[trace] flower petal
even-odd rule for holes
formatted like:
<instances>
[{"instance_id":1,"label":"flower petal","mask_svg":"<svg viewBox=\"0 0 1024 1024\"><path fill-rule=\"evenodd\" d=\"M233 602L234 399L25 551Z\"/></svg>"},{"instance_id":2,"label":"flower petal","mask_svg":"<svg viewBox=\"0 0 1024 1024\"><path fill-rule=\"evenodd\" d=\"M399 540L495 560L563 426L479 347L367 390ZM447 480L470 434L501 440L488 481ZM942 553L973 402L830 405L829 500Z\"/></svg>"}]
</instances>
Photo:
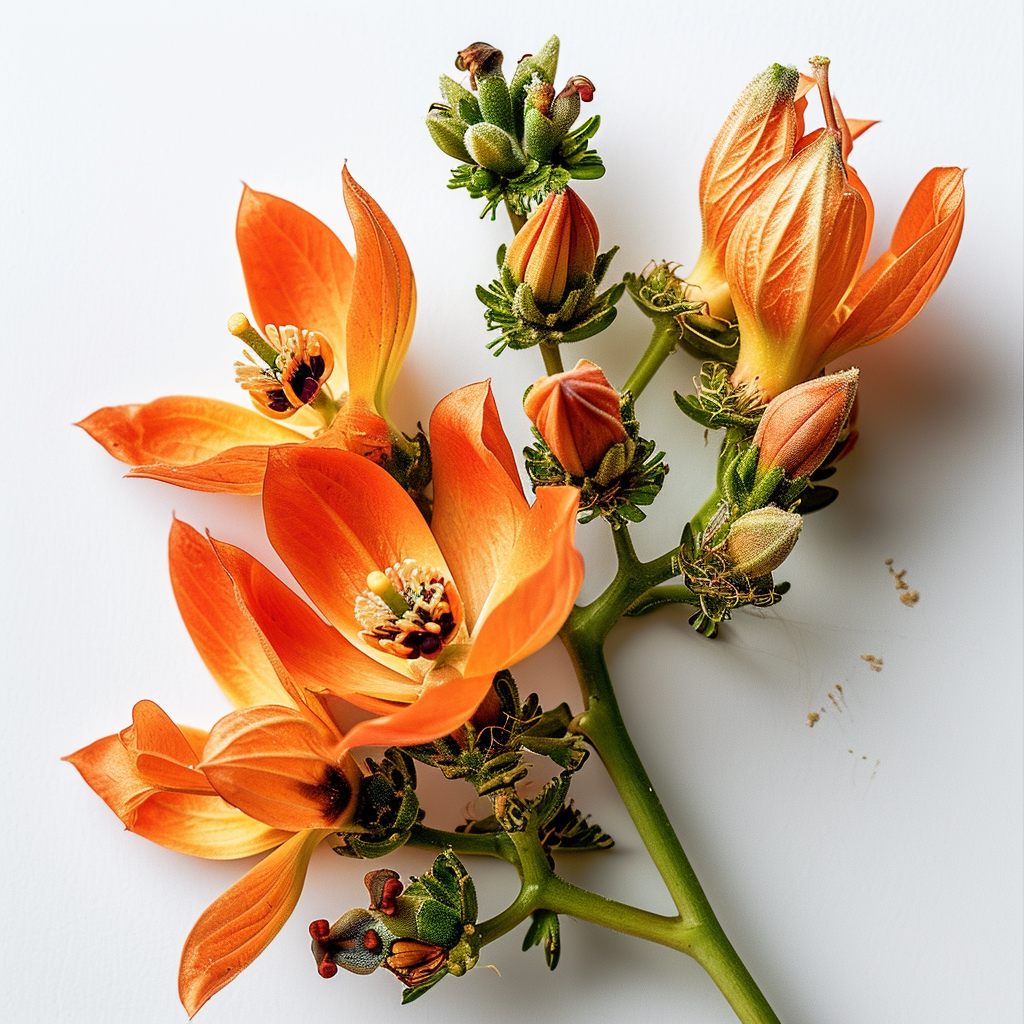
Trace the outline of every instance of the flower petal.
<instances>
[{"instance_id":1,"label":"flower petal","mask_svg":"<svg viewBox=\"0 0 1024 1024\"><path fill-rule=\"evenodd\" d=\"M879 341L901 329L918 313L940 284L957 248L964 221L963 169L953 168L933 168L916 187L896 226L889 249L862 276L847 299L849 313L834 336L823 361L828 361L853 348Z\"/></svg>"},{"instance_id":2,"label":"flower petal","mask_svg":"<svg viewBox=\"0 0 1024 1024\"><path fill-rule=\"evenodd\" d=\"M235 977L259 955L283 926L298 901L312 852L330 830L314 830L298 833L265 858L219 898L203 913L186 940L179 970L179 997L189 1016L193 1017L207 1000Z\"/></svg>"},{"instance_id":3,"label":"flower petal","mask_svg":"<svg viewBox=\"0 0 1024 1024\"><path fill-rule=\"evenodd\" d=\"M187 855L218 860L237 859L256 855L281 844L291 836L291 832L270 827L248 816L216 795L203 796L195 794L156 792L145 800L135 812L131 831L164 847Z\"/></svg>"},{"instance_id":4,"label":"flower petal","mask_svg":"<svg viewBox=\"0 0 1024 1024\"><path fill-rule=\"evenodd\" d=\"M359 707L385 714L393 710L393 702L409 702L420 690L408 678L377 663L365 653L365 644L357 648L317 615L312 608L256 559L237 547L210 539L219 569L233 585L232 600L237 595L251 620L273 650L296 685L303 690L324 691L340 697ZM259 702L281 704L287 701L276 699Z\"/></svg>"},{"instance_id":5,"label":"flower petal","mask_svg":"<svg viewBox=\"0 0 1024 1024\"><path fill-rule=\"evenodd\" d=\"M431 529L452 571L463 602L468 626L472 629L500 570L509 557L529 508L525 499L512 450L503 431L489 381L457 389L439 403L432 414L430 424L435 501Z\"/></svg>"},{"instance_id":6,"label":"flower petal","mask_svg":"<svg viewBox=\"0 0 1024 1024\"><path fill-rule=\"evenodd\" d=\"M501 570L474 629L471 652L464 668L466 676L492 675L503 668L507 668L538 650L556 635L571 611L583 581L583 559L573 544L579 496L578 489L566 487L541 487L524 523L511 554Z\"/></svg>"},{"instance_id":7,"label":"flower petal","mask_svg":"<svg viewBox=\"0 0 1024 1024\"><path fill-rule=\"evenodd\" d=\"M342 172L343 190L356 241L356 266L347 326L348 395L382 414L404 359L412 333L416 302L415 284L408 256L396 230L378 205L344 168Z\"/></svg>"},{"instance_id":8,"label":"flower petal","mask_svg":"<svg viewBox=\"0 0 1024 1024\"><path fill-rule=\"evenodd\" d=\"M343 394L345 388L345 367L346 324L354 276L353 260L343 244L327 226L298 206L270 194L257 192L245 186L239 208L236 226L236 238L251 307L257 327L293 325L301 329L317 330L328 338L335 356L335 368L330 384Z\"/></svg>"},{"instance_id":9,"label":"flower petal","mask_svg":"<svg viewBox=\"0 0 1024 1024\"><path fill-rule=\"evenodd\" d=\"M271 543L308 596L344 636L374 655L374 649L358 638L362 627L355 617L355 601L366 592L368 574L411 558L422 567L437 568L451 580L451 575L427 525L411 498L385 470L354 454L334 449L305 446L273 449L270 453L263 497L264 515ZM378 658L400 670L404 662L381 653Z\"/></svg>"},{"instance_id":10,"label":"flower petal","mask_svg":"<svg viewBox=\"0 0 1024 1024\"><path fill-rule=\"evenodd\" d=\"M182 618L198 651L217 683L235 706L240 707L262 704L287 704L292 702L267 656L257 634L239 606L234 585L221 563L210 541L189 525L175 519L170 533L169 548L171 582Z\"/></svg>"},{"instance_id":11,"label":"flower petal","mask_svg":"<svg viewBox=\"0 0 1024 1024\"><path fill-rule=\"evenodd\" d=\"M335 828L351 819L358 798L360 773L350 757L339 762L333 752L336 739L308 715L289 707L263 706L231 712L215 725L206 744L201 767L219 795L246 814L273 827L295 831L312 828Z\"/></svg>"},{"instance_id":12,"label":"flower petal","mask_svg":"<svg viewBox=\"0 0 1024 1024\"><path fill-rule=\"evenodd\" d=\"M304 441L304 435L247 409L227 402L191 396L170 396L147 403L102 408L78 423L114 457L134 467L128 475L156 479L197 490L250 494L260 493L266 458L266 446Z\"/></svg>"},{"instance_id":13,"label":"flower petal","mask_svg":"<svg viewBox=\"0 0 1024 1024\"><path fill-rule=\"evenodd\" d=\"M418 701L390 715L355 724L343 738L343 749L365 746L415 745L429 742L453 731L470 719L490 689L493 674L471 678L454 677L442 683L426 687Z\"/></svg>"},{"instance_id":14,"label":"flower petal","mask_svg":"<svg viewBox=\"0 0 1024 1024\"><path fill-rule=\"evenodd\" d=\"M121 733L121 740L130 753L134 752L137 772L155 789L208 792L208 781L194 767L200 760L199 750L193 747L182 731L158 705L151 701L145 700L137 702L132 711L133 725Z\"/></svg>"}]
</instances>

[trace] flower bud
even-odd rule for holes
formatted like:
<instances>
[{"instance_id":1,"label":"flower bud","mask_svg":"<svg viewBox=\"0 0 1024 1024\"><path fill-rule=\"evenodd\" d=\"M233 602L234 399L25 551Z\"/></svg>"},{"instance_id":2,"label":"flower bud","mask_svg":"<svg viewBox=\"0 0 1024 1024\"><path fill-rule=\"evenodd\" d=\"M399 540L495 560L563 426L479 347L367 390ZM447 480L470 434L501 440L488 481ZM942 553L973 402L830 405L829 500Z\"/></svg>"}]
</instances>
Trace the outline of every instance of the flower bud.
<instances>
[{"instance_id":1,"label":"flower bud","mask_svg":"<svg viewBox=\"0 0 1024 1024\"><path fill-rule=\"evenodd\" d=\"M821 466L835 445L848 418L856 395L859 372L855 367L841 372L817 378L787 390L769 403L755 432L754 444L759 446L758 475L780 467L791 480L808 476Z\"/></svg>"},{"instance_id":2,"label":"flower bud","mask_svg":"<svg viewBox=\"0 0 1024 1024\"><path fill-rule=\"evenodd\" d=\"M458 160L468 163L474 162L466 146L464 139L468 125L449 108L441 104L433 104L426 118L427 127L436 145L446 154Z\"/></svg>"},{"instance_id":3,"label":"flower bud","mask_svg":"<svg viewBox=\"0 0 1024 1024\"><path fill-rule=\"evenodd\" d=\"M562 467L572 476L583 477L598 469L606 455L612 447L625 441L627 437L622 420L619 394L610 384L600 367L583 358L572 370L542 378L535 384L526 397L524 407L526 414L534 423Z\"/></svg>"},{"instance_id":4,"label":"flower bud","mask_svg":"<svg viewBox=\"0 0 1024 1024\"><path fill-rule=\"evenodd\" d=\"M505 177L515 177L522 172L526 164L526 159L517 141L506 131L496 125L485 122L479 122L470 126L465 132L464 141L466 147L475 162L488 170Z\"/></svg>"},{"instance_id":5,"label":"flower bud","mask_svg":"<svg viewBox=\"0 0 1024 1024\"><path fill-rule=\"evenodd\" d=\"M505 264L517 284L525 282L530 286L534 300L540 307L559 308L567 292L581 286L594 271L598 252L599 230L592 213L571 188L550 194L514 238L506 253Z\"/></svg>"},{"instance_id":6,"label":"flower bud","mask_svg":"<svg viewBox=\"0 0 1024 1024\"><path fill-rule=\"evenodd\" d=\"M768 506L747 513L737 519L731 528L724 543L724 552L736 572L751 578L764 576L772 572L782 564L794 547L802 527L802 517L774 506Z\"/></svg>"}]
</instances>

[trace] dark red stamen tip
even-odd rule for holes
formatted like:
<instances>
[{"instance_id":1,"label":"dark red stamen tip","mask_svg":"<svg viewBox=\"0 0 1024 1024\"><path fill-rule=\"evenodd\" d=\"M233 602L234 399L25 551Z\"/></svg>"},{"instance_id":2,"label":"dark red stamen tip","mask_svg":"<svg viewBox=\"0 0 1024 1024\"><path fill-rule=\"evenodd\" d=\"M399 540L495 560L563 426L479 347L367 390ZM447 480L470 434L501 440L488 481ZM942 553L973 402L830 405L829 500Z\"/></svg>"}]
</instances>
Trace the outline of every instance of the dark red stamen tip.
<instances>
[{"instance_id":1,"label":"dark red stamen tip","mask_svg":"<svg viewBox=\"0 0 1024 1024\"><path fill-rule=\"evenodd\" d=\"M334 963L325 959L318 967L318 972L322 978L331 978L337 974L338 970L338 966Z\"/></svg>"},{"instance_id":2,"label":"dark red stamen tip","mask_svg":"<svg viewBox=\"0 0 1024 1024\"><path fill-rule=\"evenodd\" d=\"M396 909L395 899L403 892L403 886L400 880L396 878L391 878L386 881L383 887L378 908L381 912L390 916L394 914Z\"/></svg>"},{"instance_id":3,"label":"dark red stamen tip","mask_svg":"<svg viewBox=\"0 0 1024 1024\"><path fill-rule=\"evenodd\" d=\"M309 925L309 934L315 940L322 943L328 939L330 931L330 925L328 921L324 919L320 919L313 922Z\"/></svg>"},{"instance_id":4,"label":"dark red stamen tip","mask_svg":"<svg viewBox=\"0 0 1024 1024\"><path fill-rule=\"evenodd\" d=\"M426 634L420 644L420 652L422 656L429 657L439 652L443 646L440 638L431 634Z\"/></svg>"},{"instance_id":5,"label":"dark red stamen tip","mask_svg":"<svg viewBox=\"0 0 1024 1024\"><path fill-rule=\"evenodd\" d=\"M379 935L373 929L369 929L364 933L363 940L364 947L368 950L372 950L376 949L382 944Z\"/></svg>"}]
</instances>

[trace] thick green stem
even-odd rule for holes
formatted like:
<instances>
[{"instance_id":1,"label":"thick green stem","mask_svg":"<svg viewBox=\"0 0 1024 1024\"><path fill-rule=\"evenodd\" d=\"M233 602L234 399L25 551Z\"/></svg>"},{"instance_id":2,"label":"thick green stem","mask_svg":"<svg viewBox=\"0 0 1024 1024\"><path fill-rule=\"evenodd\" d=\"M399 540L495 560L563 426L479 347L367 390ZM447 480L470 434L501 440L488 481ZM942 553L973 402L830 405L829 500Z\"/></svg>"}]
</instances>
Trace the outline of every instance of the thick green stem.
<instances>
[{"instance_id":1,"label":"thick green stem","mask_svg":"<svg viewBox=\"0 0 1024 1024\"><path fill-rule=\"evenodd\" d=\"M550 375L564 372L564 369L558 345L541 342L540 347L541 352L544 362L546 373Z\"/></svg>"},{"instance_id":2,"label":"thick green stem","mask_svg":"<svg viewBox=\"0 0 1024 1024\"><path fill-rule=\"evenodd\" d=\"M453 832L435 829L421 824L415 824L411 829L407 845L420 849L441 850L450 847L456 854L465 855L491 856L516 864L517 860L514 848L506 840L503 833L473 833Z\"/></svg>"},{"instance_id":3,"label":"thick green stem","mask_svg":"<svg viewBox=\"0 0 1024 1024\"><path fill-rule=\"evenodd\" d=\"M655 318L655 326L652 338L645 352L627 381L623 390L631 393L634 398L638 398L664 362L675 349L680 336L680 330L674 318L662 315Z\"/></svg>"}]
</instances>

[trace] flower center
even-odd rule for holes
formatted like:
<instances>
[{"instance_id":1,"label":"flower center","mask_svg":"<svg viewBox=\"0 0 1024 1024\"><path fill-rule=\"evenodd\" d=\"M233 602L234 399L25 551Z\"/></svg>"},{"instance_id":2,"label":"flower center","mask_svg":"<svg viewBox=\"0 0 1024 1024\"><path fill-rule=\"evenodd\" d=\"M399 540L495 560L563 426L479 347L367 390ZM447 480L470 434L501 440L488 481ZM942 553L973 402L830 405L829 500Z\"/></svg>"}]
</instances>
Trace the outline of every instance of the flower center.
<instances>
[{"instance_id":1,"label":"flower center","mask_svg":"<svg viewBox=\"0 0 1024 1024\"><path fill-rule=\"evenodd\" d=\"M371 572L367 578L367 591L356 600L355 616L364 628L360 635L365 642L388 653L407 660L422 658L436 661L444 646L455 634L458 624L454 609L457 605L449 589L451 585L439 570L420 567L410 558L383 571Z\"/></svg>"}]
</instances>

